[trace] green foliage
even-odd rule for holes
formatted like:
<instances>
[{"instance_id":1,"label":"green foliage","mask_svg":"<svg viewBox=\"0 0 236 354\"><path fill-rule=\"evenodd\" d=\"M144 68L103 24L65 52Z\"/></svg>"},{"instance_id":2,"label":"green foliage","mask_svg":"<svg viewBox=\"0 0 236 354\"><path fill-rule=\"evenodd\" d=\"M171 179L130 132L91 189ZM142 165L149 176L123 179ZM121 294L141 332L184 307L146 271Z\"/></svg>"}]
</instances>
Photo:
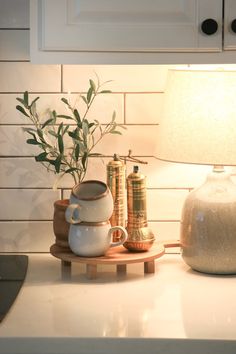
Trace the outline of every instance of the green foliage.
<instances>
[{"instance_id":1,"label":"green foliage","mask_svg":"<svg viewBox=\"0 0 236 354\"><path fill-rule=\"evenodd\" d=\"M80 96L85 106L85 113L81 114L76 107L72 107L70 103L65 97L60 100L68 107L69 115L59 114L54 110L50 110L50 118L42 122L42 120L37 112L37 102L39 97L35 98L31 103L29 100L29 95L27 91L23 93L23 98L16 98L20 105L15 106L17 110L22 113L24 119L27 119L33 127L22 128L28 136L26 142L31 145L34 145L42 151L35 156L35 160L43 165L48 171L52 171L62 177L66 174L70 174L74 178L74 183L78 183L82 181L86 174L89 158L93 156L103 156L93 151L97 144L102 140L105 135L112 134L121 134L119 128L126 128L115 122L115 112L113 113L111 121L105 125L101 125L98 120L89 121L87 115L96 97L101 94L109 93L112 91L100 89L105 84L100 84L99 78L96 83L90 79L88 91Z\"/></svg>"}]
</instances>

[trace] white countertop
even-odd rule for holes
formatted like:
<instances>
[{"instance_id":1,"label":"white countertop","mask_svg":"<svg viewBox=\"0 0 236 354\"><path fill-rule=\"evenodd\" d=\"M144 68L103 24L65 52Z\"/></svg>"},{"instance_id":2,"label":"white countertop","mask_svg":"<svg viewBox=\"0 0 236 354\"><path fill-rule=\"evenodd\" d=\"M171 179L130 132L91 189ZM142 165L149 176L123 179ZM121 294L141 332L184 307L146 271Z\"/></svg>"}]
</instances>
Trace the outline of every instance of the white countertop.
<instances>
[{"instance_id":1,"label":"white countertop","mask_svg":"<svg viewBox=\"0 0 236 354\"><path fill-rule=\"evenodd\" d=\"M156 273L143 275L143 264L127 265L127 276L116 276L115 266L106 266L98 268L98 279L89 281L85 275L84 264L72 264L73 273L71 280L61 280L60 261L49 254L29 254L29 267L25 282L12 308L0 325L0 353L8 354L27 353L73 354L77 353L126 354L152 353L179 354L211 353L218 354L236 353L236 276L215 276L197 273L189 269L183 262L180 255L167 254L156 261Z\"/></svg>"}]
</instances>

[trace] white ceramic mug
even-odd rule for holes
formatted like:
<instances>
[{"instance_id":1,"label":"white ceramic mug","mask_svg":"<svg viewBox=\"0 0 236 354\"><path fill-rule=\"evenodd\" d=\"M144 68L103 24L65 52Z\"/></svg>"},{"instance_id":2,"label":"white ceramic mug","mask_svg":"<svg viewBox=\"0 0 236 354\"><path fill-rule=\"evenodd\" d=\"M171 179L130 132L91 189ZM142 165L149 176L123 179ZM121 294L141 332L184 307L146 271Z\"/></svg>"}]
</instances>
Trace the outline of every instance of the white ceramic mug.
<instances>
[{"instance_id":1,"label":"white ceramic mug","mask_svg":"<svg viewBox=\"0 0 236 354\"><path fill-rule=\"evenodd\" d=\"M123 244L126 240L128 236L127 232L124 228L120 226L116 226L112 227L109 221L104 222L96 223L85 223L85 222L75 225L70 225L69 234L69 245L73 253L79 256L90 257L95 257L104 255L110 247L115 247ZM112 242L112 233L117 230L119 230L122 232L120 240L117 242Z\"/></svg>"},{"instance_id":2,"label":"white ceramic mug","mask_svg":"<svg viewBox=\"0 0 236 354\"><path fill-rule=\"evenodd\" d=\"M110 219L113 212L113 200L112 195L109 188L106 183L98 180L89 180L80 183L73 188L70 198L70 204L67 209L65 215L67 222L72 224L76 224L82 222L102 222Z\"/></svg>"}]
</instances>

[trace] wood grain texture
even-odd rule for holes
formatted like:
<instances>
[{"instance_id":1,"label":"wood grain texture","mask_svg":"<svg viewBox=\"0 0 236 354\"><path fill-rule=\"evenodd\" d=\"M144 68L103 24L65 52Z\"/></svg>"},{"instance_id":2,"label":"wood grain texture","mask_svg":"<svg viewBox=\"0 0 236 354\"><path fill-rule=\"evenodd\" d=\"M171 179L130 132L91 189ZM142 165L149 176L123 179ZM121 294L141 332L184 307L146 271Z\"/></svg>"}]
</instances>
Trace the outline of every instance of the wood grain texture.
<instances>
[{"instance_id":1,"label":"wood grain texture","mask_svg":"<svg viewBox=\"0 0 236 354\"><path fill-rule=\"evenodd\" d=\"M161 244L154 244L150 250L146 252L130 252L122 246L114 248L110 248L106 255L98 257L81 257L77 256L69 250L64 249L60 247L55 244L53 244L50 249L50 253L57 258L64 261L81 263L94 265L103 264L113 265L126 264L136 263L149 262L160 257L165 254L165 247Z\"/></svg>"}]
</instances>

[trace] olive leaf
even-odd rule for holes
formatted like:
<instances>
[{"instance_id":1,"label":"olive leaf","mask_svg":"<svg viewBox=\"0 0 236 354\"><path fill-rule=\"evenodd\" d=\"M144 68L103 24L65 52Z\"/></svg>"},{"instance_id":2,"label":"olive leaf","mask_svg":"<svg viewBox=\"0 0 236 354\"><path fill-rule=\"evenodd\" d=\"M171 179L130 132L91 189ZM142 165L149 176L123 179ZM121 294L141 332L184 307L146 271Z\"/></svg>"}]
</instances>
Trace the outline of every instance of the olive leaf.
<instances>
[{"instance_id":1,"label":"olive leaf","mask_svg":"<svg viewBox=\"0 0 236 354\"><path fill-rule=\"evenodd\" d=\"M71 116L65 115L57 115L58 118L62 118L70 120L74 120L73 119Z\"/></svg>"},{"instance_id":2,"label":"olive leaf","mask_svg":"<svg viewBox=\"0 0 236 354\"><path fill-rule=\"evenodd\" d=\"M112 134L116 134L121 135L123 134L119 131L116 131L114 130L109 132Z\"/></svg>"},{"instance_id":3,"label":"olive leaf","mask_svg":"<svg viewBox=\"0 0 236 354\"><path fill-rule=\"evenodd\" d=\"M77 109L74 109L73 111L75 119L76 119L77 123L80 127L82 127L82 123L81 120L80 115Z\"/></svg>"},{"instance_id":4,"label":"olive leaf","mask_svg":"<svg viewBox=\"0 0 236 354\"><path fill-rule=\"evenodd\" d=\"M96 86L93 80L91 79L89 80L90 86L93 90L94 93L96 90Z\"/></svg>"},{"instance_id":5,"label":"olive leaf","mask_svg":"<svg viewBox=\"0 0 236 354\"><path fill-rule=\"evenodd\" d=\"M49 118L51 119L46 120L43 124L41 128L42 130L51 123L53 122L53 118Z\"/></svg>"},{"instance_id":6,"label":"olive leaf","mask_svg":"<svg viewBox=\"0 0 236 354\"><path fill-rule=\"evenodd\" d=\"M49 134L56 138L58 137L58 134L53 130L48 130L48 134Z\"/></svg>"},{"instance_id":7,"label":"olive leaf","mask_svg":"<svg viewBox=\"0 0 236 354\"><path fill-rule=\"evenodd\" d=\"M40 155L35 156L35 160L38 162L40 162L47 161L46 157L47 159L47 152L43 152L43 153L38 154Z\"/></svg>"},{"instance_id":8,"label":"olive leaf","mask_svg":"<svg viewBox=\"0 0 236 354\"><path fill-rule=\"evenodd\" d=\"M60 153L63 154L64 150L64 145L63 140L61 135L58 135L58 145Z\"/></svg>"},{"instance_id":9,"label":"olive leaf","mask_svg":"<svg viewBox=\"0 0 236 354\"><path fill-rule=\"evenodd\" d=\"M77 144L75 150L75 160L78 161L80 154L80 146L81 145Z\"/></svg>"},{"instance_id":10,"label":"olive leaf","mask_svg":"<svg viewBox=\"0 0 236 354\"><path fill-rule=\"evenodd\" d=\"M60 171L61 161L62 157L63 156L59 155L54 162L55 166L55 169L58 174Z\"/></svg>"},{"instance_id":11,"label":"olive leaf","mask_svg":"<svg viewBox=\"0 0 236 354\"><path fill-rule=\"evenodd\" d=\"M88 153L86 151L82 157L82 164L84 169L86 169L86 162L88 157Z\"/></svg>"},{"instance_id":12,"label":"olive leaf","mask_svg":"<svg viewBox=\"0 0 236 354\"><path fill-rule=\"evenodd\" d=\"M42 144L35 139L28 139L26 140L27 144L36 145L40 145Z\"/></svg>"},{"instance_id":13,"label":"olive leaf","mask_svg":"<svg viewBox=\"0 0 236 354\"><path fill-rule=\"evenodd\" d=\"M33 105L35 105L37 100L40 98L38 97L36 97L31 103L29 106L30 107ZM28 102L28 101L27 100L27 102Z\"/></svg>"},{"instance_id":14,"label":"olive leaf","mask_svg":"<svg viewBox=\"0 0 236 354\"><path fill-rule=\"evenodd\" d=\"M35 136L35 134L37 131L37 130L33 128L24 127L21 129L25 132L27 132L27 133L32 135Z\"/></svg>"},{"instance_id":15,"label":"olive leaf","mask_svg":"<svg viewBox=\"0 0 236 354\"><path fill-rule=\"evenodd\" d=\"M30 115L26 113L25 109L21 106L19 104L18 106L17 104L16 109L26 116L29 117L30 117Z\"/></svg>"},{"instance_id":16,"label":"olive leaf","mask_svg":"<svg viewBox=\"0 0 236 354\"><path fill-rule=\"evenodd\" d=\"M88 103L90 103L92 96L92 95L94 91L92 87L90 87L87 93L87 98L86 96L87 102Z\"/></svg>"},{"instance_id":17,"label":"olive leaf","mask_svg":"<svg viewBox=\"0 0 236 354\"><path fill-rule=\"evenodd\" d=\"M63 101L67 106L71 106L70 105L67 99L65 98L61 98L62 103Z\"/></svg>"},{"instance_id":18,"label":"olive leaf","mask_svg":"<svg viewBox=\"0 0 236 354\"><path fill-rule=\"evenodd\" d=\"M16 100L18 100L24 107L28 108L28 104L27 106L26 103L24 99L20 98L16 98Z\"/></svg>"},{"instance_id":19,"label":"olive leaf","mask_svg":"<svg viewBox=\"0 0 236 354\"><path fill-rule=\"evenodd\" d=\"M78 171L77 170L77 168L73 167L74 168L70 168L66 170L65 169L65 173L70 173Z\"/></svg>"},{"instance_id":20,"label":"olive leaf","mask_svg":"<svg viewBox=\"0 0 236 354\"><path fill-rule=\"evenodd\" d=\"M85 96L81 96L82 100L84 101L87 106L88 103L87 98Z\"/></svg>"},{"instance_id":21,"label":"olive leaf","mask_svg":"<svg viewBox=\"0 0 236 354\"><path fill-rule=\"evenodd\" d=\"M28 102L29 104L28 99L28 91L25 91L23 95L24 103L25 101L25 106L28 107L29 106Z\"/></svg>"},{"instance_id":22,"label":"olive leaf","mask_svg":"<svg viewBox=\"0 0 236 354\"><path fill-rule=\"evenodd\" d=\"M83 133L86 137L89 133L89 124L87 120L85 118L82 123L82 127Z\"/></svg>"},{"instance_id":23,"label":"olive leaf","mask_svg":"<svg viewBox=\"0 0 236 354\"><path fill-rule=\"evenodd\" d=\"M113 91L109 90L103 90L99 92L100 94L111 93Z\"/></svg>"}]
</instances>

